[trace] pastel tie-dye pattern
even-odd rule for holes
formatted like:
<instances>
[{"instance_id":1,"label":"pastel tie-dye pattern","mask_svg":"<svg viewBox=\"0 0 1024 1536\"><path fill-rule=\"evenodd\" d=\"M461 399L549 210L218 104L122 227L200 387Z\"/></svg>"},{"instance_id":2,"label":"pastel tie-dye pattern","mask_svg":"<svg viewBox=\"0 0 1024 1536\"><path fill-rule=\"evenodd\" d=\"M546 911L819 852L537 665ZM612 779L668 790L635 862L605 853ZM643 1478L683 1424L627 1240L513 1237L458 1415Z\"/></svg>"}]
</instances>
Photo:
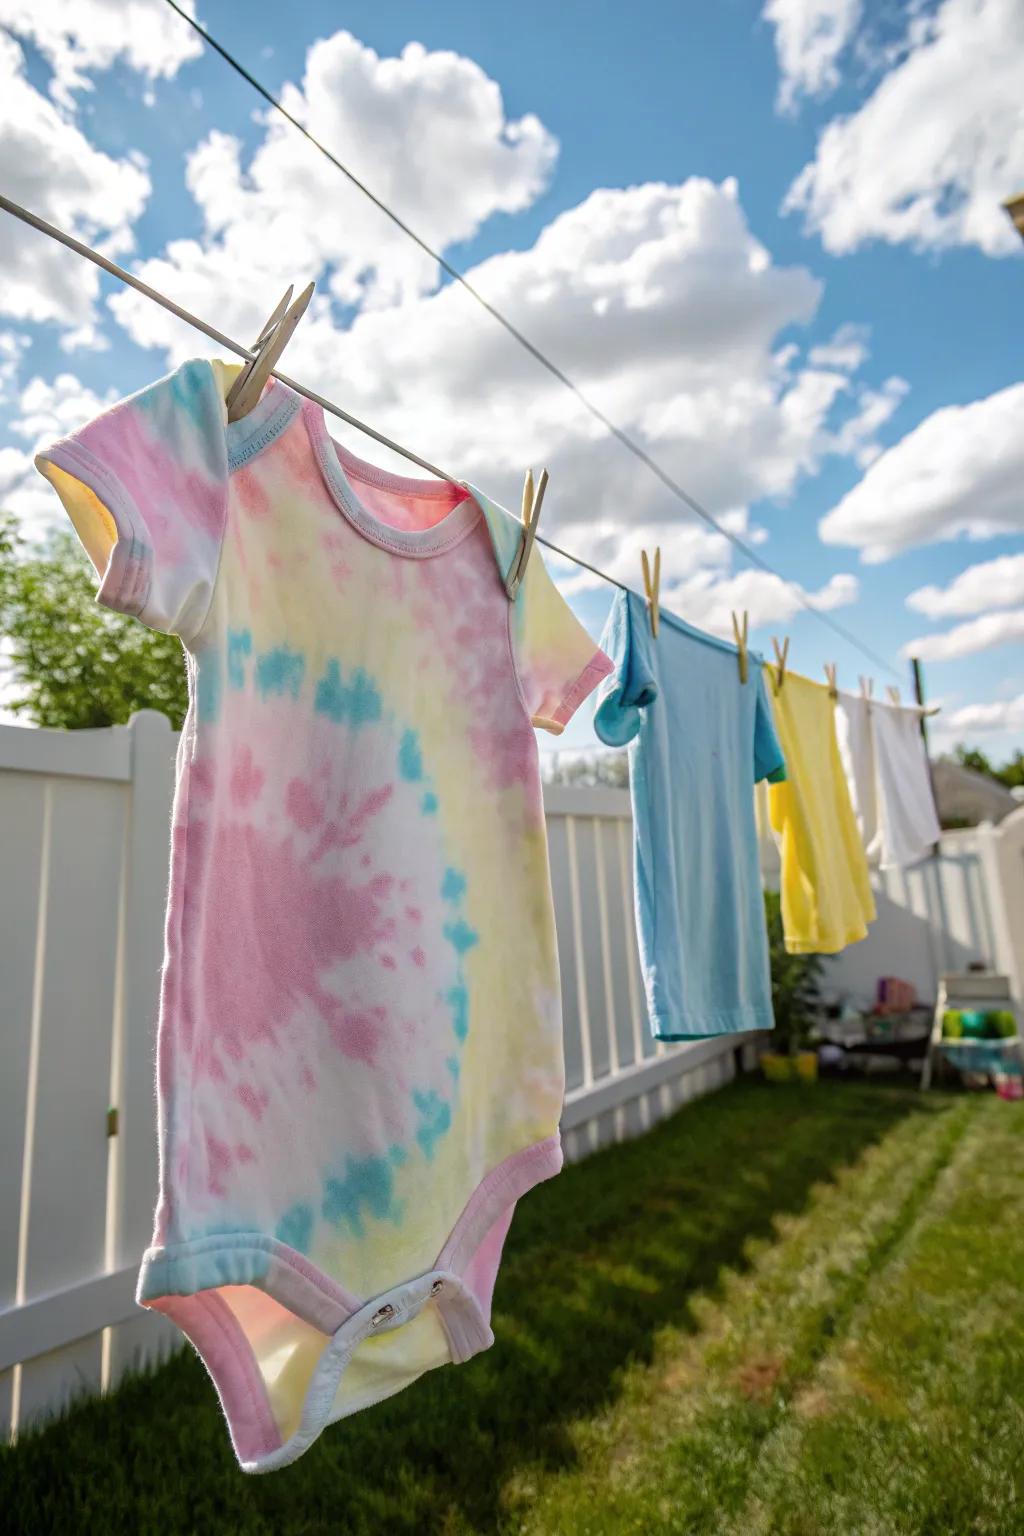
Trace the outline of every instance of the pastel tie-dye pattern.
<instances>
[{"instance_id":1,"label":"pastel tie-dye pattern","mask_svg":"<svg viewBox=\"0 0 1024 1536\"><path fill-rule=\"evenodd\" d=\"M138 1299L171 1317L195 1343L215 1380L242 1467L262 1472L295 1460L329 1422L397 1391L428 1368L487 1347L493 1281L516 1198L559 1168L563 1081L559 985L534 722L557 732L611 666L559 597L536 551L514 606L500 580L518 535L516 521L474 489L394 477L344 453L329 439L322 414L276 383L244 421L228 425L222 399L232 368L194 361L39 456L39 467L55 485L101 574L100 600L186 640L191 703L179 750L158 1052L161 1183L153 1244L143 1260Z\"/></svg>"}]
</instances>

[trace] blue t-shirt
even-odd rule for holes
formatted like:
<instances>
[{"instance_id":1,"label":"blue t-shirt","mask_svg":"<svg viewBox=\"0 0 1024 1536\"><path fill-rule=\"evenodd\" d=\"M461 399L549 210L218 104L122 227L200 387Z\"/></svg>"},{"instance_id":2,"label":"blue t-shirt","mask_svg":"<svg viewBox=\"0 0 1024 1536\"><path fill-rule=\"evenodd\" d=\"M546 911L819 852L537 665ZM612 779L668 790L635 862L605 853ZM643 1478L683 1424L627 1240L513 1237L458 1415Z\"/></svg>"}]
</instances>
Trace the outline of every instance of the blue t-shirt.
<instances>
[{"instance_id":1,"label":"blue t-shirt","mask_svg":"<svg viewBox=\"0 0 1024 1536\"><path fill-rule=\"evenodd\" d=\"M595 726L600 739L612 747L630 743L630 776L634 826L635 893L639 946L652 1031L657 1039L674 1040L773 1027L768 949L756 833L753 786L759 778L784 779L784 758L775 732L759 660L751 654L747 685L740 682L736 649L662 612L657 640L652 637L646 604L635 593L617 593L600 645L615 665L598 694Z\"/></svg>"}]
</instances>

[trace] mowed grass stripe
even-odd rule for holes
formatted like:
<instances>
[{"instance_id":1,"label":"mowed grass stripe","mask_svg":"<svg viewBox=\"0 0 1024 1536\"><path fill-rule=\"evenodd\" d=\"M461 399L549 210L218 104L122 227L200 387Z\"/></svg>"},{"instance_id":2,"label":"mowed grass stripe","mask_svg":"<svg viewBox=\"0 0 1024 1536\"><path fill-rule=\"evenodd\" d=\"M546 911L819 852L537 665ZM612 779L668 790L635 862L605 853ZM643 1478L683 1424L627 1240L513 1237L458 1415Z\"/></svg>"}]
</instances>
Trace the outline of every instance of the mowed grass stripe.
<instances>
[{"instance_id":1,"label":"mowed grass stripe","mask_svg":"<svg viewBox=\"0 0 1024 1536\"><path fill-rule=\"evenodd\" d=\"M660 1336L655 1366L631 1371L613 1412L574 1426L579 1467L568 1477L510 1488L509 1528L522 1532L597 1533L642 1530L726 1532L748 1503L763 1444L790 1412L792 1403L823 1357L835 1349L866 1291L931 1196L973 1116L974 1102L965 1099L917 1101L910 1113L827 1182L813 1187L804 1211L773 1218L774 1239L749 1242L744 1255L749 1267L719 1276L718 1293L693 1300L696 1332L667 1328ZM788 1107L799 1114L800 1100L794 1097Z\"/></svg>"},{"instance_id":2,"label":"mowed grass stripe","mask_svg":"<svg viewBox=\"0 0 1024 1536\"><path fill-rule=\"evenodd\" d=\"M187 1353L0 1453L0 1529L46 1536L49 1531L166 1536L407 1536L497 1533L714 1532L944 1532L926 1490L945 1485L958 1519L1009 1507L1011 1446L1021 1446L1019 1417L983 1405L1018 1389L1024 1318L1011 1275L1022 1254L986 1261L985 1244L1005 1239L1005 1212L1022 1228L1011 1175L1024 1167L1024 1114L991 1100L855 1082L771 1088L750 1080L688 1107L639 1141L599 1153L526 1197L516 1215L495 1299L496 1347L463 1367L436 1372L396 1399L331 1428L295 1467L254 1480L237 1472L212 1390L198 1362ZM970 1437L958 1442L951 1429L959 1400L977 1405ZM953 1252L966 1251L955 1307L948 1299ZM949 1530L1013 1532L1017 1527L966 1523ZM990 1177L993 1158L1006 1165L999 1189ZM928 1510L931 1524L899 1524Z\"/></svg>"}]
</instances>

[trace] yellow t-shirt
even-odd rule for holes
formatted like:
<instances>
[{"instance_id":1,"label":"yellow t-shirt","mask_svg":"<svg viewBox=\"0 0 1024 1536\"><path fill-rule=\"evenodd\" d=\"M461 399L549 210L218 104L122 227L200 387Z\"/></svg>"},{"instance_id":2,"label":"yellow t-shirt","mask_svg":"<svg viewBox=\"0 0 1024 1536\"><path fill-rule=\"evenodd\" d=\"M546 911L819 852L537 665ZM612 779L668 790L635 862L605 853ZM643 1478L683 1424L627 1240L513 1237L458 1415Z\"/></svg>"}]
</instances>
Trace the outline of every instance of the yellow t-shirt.
<instances>
[{"instance_id":1,"label":"yellow t-shirt","mask_svg":"<svg viewBox=\"0 0 1024 1536\"><path fill-rule=\"evenodd\" d=\"M791 953L834 953L866 936L868 923L876 916L865 853L859 836L835 733L832 702L827 687L787 671L779 689L777 668L765 664L776 727L786 761L787 781L768 786L770 821L779 840L781 856L781 904L786 947Z\"/></svg>"}]
</instances>

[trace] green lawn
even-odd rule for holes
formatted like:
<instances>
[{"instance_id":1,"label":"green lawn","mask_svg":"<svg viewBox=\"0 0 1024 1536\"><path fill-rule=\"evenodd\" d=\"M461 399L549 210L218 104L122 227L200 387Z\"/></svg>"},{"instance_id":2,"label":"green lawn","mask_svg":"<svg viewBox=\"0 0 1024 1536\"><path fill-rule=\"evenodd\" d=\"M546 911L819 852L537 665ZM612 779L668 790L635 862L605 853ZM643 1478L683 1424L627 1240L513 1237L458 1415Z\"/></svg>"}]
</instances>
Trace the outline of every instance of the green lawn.
<instances>
[{"instance_id":1,"label":"green lawn","mask_svg":"<svg viewBox=\"0 0 1024 1536\"><path fill-rule=\"evenodd\" d=\"M196 1360L184 1356L0 1454L0 1529L32 1536L120 1533L160 1536L346 1536L507 1532L568 1536L670 1532L744 1536L886 1536L1024 1532L1024 1105L859 1083L768 1088L750 1080L690 1107L640 1141L601 1153L527 1197L517 1214L495 1300L496 1347L466 1366L435 1372L396 1400L334 1427L292 1468L255 1480L237 1472L211 1388Z\"/></svg>"}]
</instances>

